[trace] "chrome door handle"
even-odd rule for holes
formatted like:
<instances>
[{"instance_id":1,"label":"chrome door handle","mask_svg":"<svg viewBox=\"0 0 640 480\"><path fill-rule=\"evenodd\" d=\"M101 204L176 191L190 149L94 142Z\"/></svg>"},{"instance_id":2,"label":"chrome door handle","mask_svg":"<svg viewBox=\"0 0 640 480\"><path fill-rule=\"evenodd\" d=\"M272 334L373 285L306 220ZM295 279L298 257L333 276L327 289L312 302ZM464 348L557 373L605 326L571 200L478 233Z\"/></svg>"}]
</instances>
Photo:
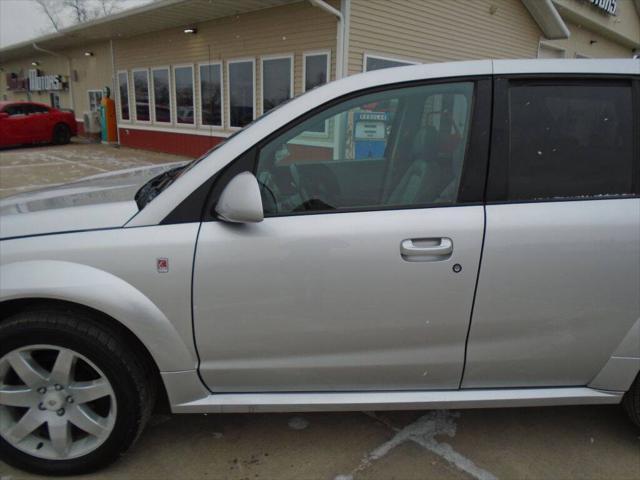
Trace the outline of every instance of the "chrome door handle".
<instances>
[{"instance_id":1,"label":"chrome door handle","mask_svg":"<svg viewBox=\"0 0 640 480\"><path fill-rule=\"evenodd\" d=\"M406 260L412 259L416 260L420 259L429 260L442 260L451 256L453 249L453 241L449 238L444 237L441 238L407 239L402 241L400 246L401 256Z\"/></svg>"}]
</instances>

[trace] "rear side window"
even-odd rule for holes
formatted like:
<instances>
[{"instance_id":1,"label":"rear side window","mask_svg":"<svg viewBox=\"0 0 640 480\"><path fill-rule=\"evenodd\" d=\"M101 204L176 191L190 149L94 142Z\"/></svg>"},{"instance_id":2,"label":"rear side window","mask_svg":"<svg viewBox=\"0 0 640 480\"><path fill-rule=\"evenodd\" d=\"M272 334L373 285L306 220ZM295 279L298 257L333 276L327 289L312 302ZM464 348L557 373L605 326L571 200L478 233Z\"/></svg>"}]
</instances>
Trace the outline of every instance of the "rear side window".
<instances>
[{"instance_id":1,"label":"rear side window","mask_svg":"<svg viewBox=\"0 0 640 480\"><path fill-rule=\"evenodd\" d=\"M631 82L594 80L590 81L566 82L517 81L509 83L507 95L508 111L508 126L504 136L502 163L502 193L505 200L521 201L628 195L634 193L634 126L633 97Z\"/></svg>"}]
</instances>

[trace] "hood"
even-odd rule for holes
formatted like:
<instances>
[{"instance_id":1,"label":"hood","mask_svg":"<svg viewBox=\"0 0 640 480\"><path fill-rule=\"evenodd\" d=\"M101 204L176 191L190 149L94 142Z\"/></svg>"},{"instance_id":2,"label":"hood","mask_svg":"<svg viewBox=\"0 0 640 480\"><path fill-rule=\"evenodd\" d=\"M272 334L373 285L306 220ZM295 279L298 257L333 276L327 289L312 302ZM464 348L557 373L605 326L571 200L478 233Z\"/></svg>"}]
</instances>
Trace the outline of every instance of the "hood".
<instances>
[{"instance_id":1,"label":"hood","mask_svg":"<svg viewBox=\"0 0 640 480\"><path fill-rule=\"evenodd\" d=\"M134 197L139 188L150 179L170 169L186 164L186 161L166 164L139 167L91 176L71 183L34 191L17 194L0 200L0 238L7 238L61 232L106 228L122 227L138 210Z\"/></svg>"}]
</instances>

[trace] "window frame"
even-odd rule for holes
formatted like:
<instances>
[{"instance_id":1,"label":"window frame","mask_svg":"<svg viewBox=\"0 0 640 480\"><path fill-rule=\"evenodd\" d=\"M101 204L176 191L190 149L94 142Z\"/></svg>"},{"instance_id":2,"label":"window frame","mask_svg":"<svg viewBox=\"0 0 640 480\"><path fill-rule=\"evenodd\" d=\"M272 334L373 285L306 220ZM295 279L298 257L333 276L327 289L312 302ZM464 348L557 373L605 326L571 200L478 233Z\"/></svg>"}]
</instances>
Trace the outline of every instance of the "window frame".
<instances>
[{"instance_id":1,"label":"window frame","mask_svg":"<svg viewBox=\"0 0 640 480\"><path fill-rule=\"evenodd\" d=\"M217 61L202 62L197 64L198 70L198 82L197 80L198 88L198 126L207 129L220 130L224 129L225 117L225 96L224 91L225 87L224 78L224 68L222 59ZM202 118L202 92L201 71L201 67L206 66L213 66L217 64L220 68L220 73L219 77L220 83L220 125L214 125L204 124Z\"/></svg>"},{"instance_id":2,"label":"window frame","mask_svg":"<svg viewBox=\"0 0 640 480\"><path fill-rule=\"evenodd\" d=\"M494 80L493 115L491 141L491 152L487 177L485 201L487 205L498 204L554 203L580 201L590 201L640 198L640 114L638 110L640 106L640 77L626 74L514 74L496 76ZM509 200L507 196L510 128L509 121L509 95L510 83L514 81L539 81L547 84L552 83L577 85L582 84L591 85L595 82L616 82L627 81L630 85L632 95L633 126L633 162L632 193L625 195L613 195L609 196L597 195L571 197Z\"/></svg>"},{"instance_id":3,"label":"window frame","mask_svg":"<svg viewBox=\"0 0 640 480\"><path fill-rule=\"evenodd\" d=\"M118 103L117 101L118 121L125 123L132 123L131 95L130 80L128 70L119 70L116 75L117 81L117 95ZM122 102L120 90L120 75L124 73L127 83L127 102L129 117L127 120L122 117Z\"/></svg>"},{"instance_id":4,"label":"window frame","mask_svg":"<svg viewBox=\"0 0 640 480\"><path fill-rule=\"evenodd\" d=\"M423 62L417 60L398 57L382 54L378 54L364 51L363 57L362 72L365 73L371 71L377 71L375 70L367 70L367 60L370 58L386 61L399 62L406 64L401 66L417 65L423 63Z\"/></svg>"},{"instance_id":5,"label":"window frame","mask_svg":"<svg viewBox=\"0 0 640 480\"><path fill-rule=\"evenodd\" d=\"M291 63L289 84L290 92L289 100L295 96L294 89L294 78L295 66L294 53L284 54L265 55L260 57L260 115L264 114L264 82L265 78L264 71L264 67L265 61L287 59L289 59Z\"/></svg>"},{"instance_id":6,"label":"window frame","mask_svg":"<svg viewBox=\"0 0 640 480\"><path fill-rule=\"evenodd\" d=\"M152 112L150 116L151 123L155 125L166 126L172 126L174 125L173 96L173 92L171 68L168 64L167 66L158 66L149 68L150 74L150 102L152 106ZM169 108L170 118L169 122L164 122L156 120L155 101L155 85L153 75L154 71L167 71L167 76L169 91Z\"/></svg>"},{"instance_id":7,"label":"window frame","mask_svg":"<svg viewBox=\"0 0 640 480\"><path fill-rule=\"evenodd\" d=\"M302 79L301 92L303 93L307 91L306 86L306 61L307 57L316 56L326 56L326 76L327 80L325 85L331 82L331 52L330 48L325 50L307 51L303 52L302 71Z\"/></svg>"},{"instance_id":8,"label":"window frame","mask_svg":"<svg viewBox=\"0 0 640 480\"><path fill-rule=\"evenodd\" d=\"M420 204L404 206L385 206L348 208L332 211L313 211L293 212L265 217L270 218L290 217L304 215L329 215L350 213L435 208L451 208L484 205L484 195L486 184L490 139L486 132L490 131L492 102L492 84L490 75L450 77L404 82L386 85L381 85L353 92L320 105L299 116L266 137L258 141L208 180L213 184L202 208L194 208L194 204L198 205L199 192L195 192L165 218L164 223L175 223L175 219L179 218L181 222L192 221L222 221L215 215L215 206L226 184L238 173L248 170L255 175L258 164L258 156L260 149L289 129L293 128L310 118L336 105L355 98L382 91L446 83L457 83L472 82L474 86L473 101L471 106L470 129L460 181L457 201L453 204Z\"/></svg>"},{"instance_id":9,"label":"window frame","mask_svg":"<svg viewBox=\"0 0 640 480\"><path fill-rule=\"evenodd\" d=\"M252 95L253 115L252 120L256 120L257 116L256 93L256 59L253 57L245 57L226 60L226 78L227 92L228 92L226 100L226 117L225 119L227 130L234 131L240 130L245 127L231 126L231 98L230 65L236 63L246 63L251 62L252 66Z\"/></svg>"},{"instance_id":10,"label":"window frame","mask_svg":"<svg viewBox=\"0 0 640 480\"><path fill-rule=\"evenodd\" d=\"M150 77L149 68L135 68L131 70L131 77L133 81L133 95L132 95L134 107L133 112L133 119L135 123L144 124L152 124L152 114L151 110L152 104ZM147 84L148 107L149 109L149 120L142 120L138 119L137 104L135 86L135 73L143 72L146 74Z\"/></svg>"},{"instance_id":11,"label":"window frame","mask_svg":"<svg viewBox=\"0 0 640 480\"><path fill-rule=\"evenodd\" d=\"M87 92L88 103L89 107L89 111L93 111L91 109L91 94L99 93L101 96L101 101L103 97L103 90L97 89L89 89L85 92ZM99 111L99 109L100 103L96 106L99 107L94 111Z\"/></svg>"},{"instance_id":12,"label":"window frame","mask_svg":"<svg viewBox=\"0 0 640 480\"><path fill-rule=\"evenodd\" d=\"M170 92L173 109L173 113L172 118L174 127L182 129L193 129L197 128L197 108L195 84L196 85L194 64L178 64L172 65L171 72L171 92ZM175 79L175 75L176 69L181 69L184 68L190 68L192 77L191 81L192 95L193 119L193 123L179 123L178 118L177 91L177 87Z\"/></svg>"}]
</instances>

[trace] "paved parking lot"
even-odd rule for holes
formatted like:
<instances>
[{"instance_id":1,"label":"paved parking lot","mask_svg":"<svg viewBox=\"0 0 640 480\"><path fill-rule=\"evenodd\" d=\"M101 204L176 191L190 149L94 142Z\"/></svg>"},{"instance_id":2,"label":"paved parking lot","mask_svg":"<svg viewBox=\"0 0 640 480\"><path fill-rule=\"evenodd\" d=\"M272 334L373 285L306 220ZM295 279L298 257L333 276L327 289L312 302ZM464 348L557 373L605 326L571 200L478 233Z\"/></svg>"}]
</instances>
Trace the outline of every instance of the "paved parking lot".
<instances>
[{"instance_id":1,"label":"paved parking lot","mask_svg":"<svg viewBox=\"0 0 640 480\"><path fill-rule=\"evenodd\" d=\"M154 416L138 443L122 460L88 479L167 479L172 478L245 479L325 479L329 480L404 479L640 479L640 431L631 425L621 408L614 406L578 407L422 412L365 412L343 413ZM180 160L179 157L99 145L74 144L63 147L38 147L0 151L0 195L67 181L87 175L143 164ZM0 480L37 478L0 463Z\"/></svg>"}]
</instances>

